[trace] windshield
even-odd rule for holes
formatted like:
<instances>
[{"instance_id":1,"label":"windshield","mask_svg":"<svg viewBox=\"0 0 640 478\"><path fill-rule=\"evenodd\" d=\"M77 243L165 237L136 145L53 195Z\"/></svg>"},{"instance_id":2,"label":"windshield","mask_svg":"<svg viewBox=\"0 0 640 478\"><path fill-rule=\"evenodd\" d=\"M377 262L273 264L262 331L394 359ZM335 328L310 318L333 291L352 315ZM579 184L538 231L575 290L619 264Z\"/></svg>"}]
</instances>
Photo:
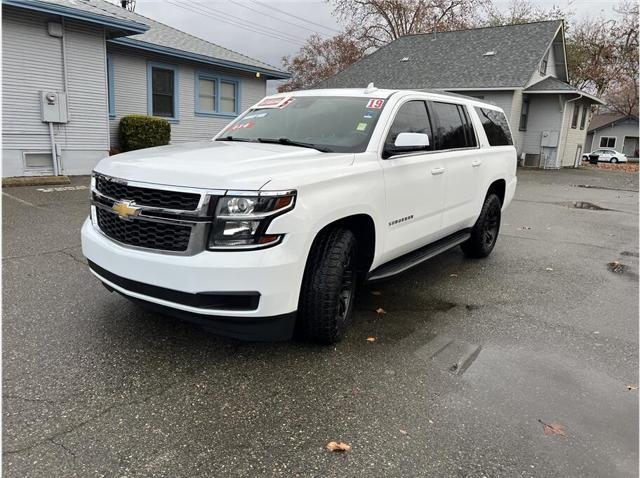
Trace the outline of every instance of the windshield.
<instances>
[{"instance_id":1,"label":"windshield","mask_svg":"<svg viewBox=\"0 0 640 478\"><path fill-rule=\"evenodd\" d=\"M325 152L363 152L366 148L381 111L385 103L385 99L374 99L359 97L299 96L284 98L266 98L256 107L248 111L232 125L226 128L217 140L222 141L242 141L271 142L303 147L310 147Z\"/></svg>"}]
</instances>

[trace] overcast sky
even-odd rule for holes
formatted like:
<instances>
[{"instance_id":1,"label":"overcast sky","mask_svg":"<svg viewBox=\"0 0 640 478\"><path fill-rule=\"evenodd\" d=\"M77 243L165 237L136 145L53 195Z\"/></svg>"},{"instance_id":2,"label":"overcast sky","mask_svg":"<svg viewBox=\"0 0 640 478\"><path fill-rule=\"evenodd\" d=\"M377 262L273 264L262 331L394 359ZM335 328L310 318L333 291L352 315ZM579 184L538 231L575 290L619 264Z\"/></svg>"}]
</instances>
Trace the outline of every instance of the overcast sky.
<instances>
[{"instance_id":1,"label":"overcast sky","mask_svg":"<svg viewBox=\"0 0 640 478\"><path fill-rule=\"evenodd\" d=\"M281 68L281 58L286 55L295 54L307 37L315 32L323 36L332 36L340 27L332 14L332 8L327 2L319 0L293 0L287 1L268 0L136 0L136 12L149 17L227 48L237 51ZM546 8L556 5L573 10L578 17L603 15L609 17L614 15L613 7L617 5L619 0L539 0L534 3ZM498 7L508 5L510 0L494 0Z\"/></svg>"}]
</instances>

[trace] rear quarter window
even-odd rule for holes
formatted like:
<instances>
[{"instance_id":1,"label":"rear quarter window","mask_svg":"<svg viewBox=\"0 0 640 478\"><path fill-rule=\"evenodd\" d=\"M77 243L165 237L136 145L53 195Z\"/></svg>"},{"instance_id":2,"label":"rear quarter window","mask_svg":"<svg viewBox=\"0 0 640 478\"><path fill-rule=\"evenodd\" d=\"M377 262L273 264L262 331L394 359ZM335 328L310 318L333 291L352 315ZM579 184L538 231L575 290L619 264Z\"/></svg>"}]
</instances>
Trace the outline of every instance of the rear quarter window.
<instances>
[{"instance_id":1,"label":"rear quarter window","mask_svg":"<svg viewBox=\"0 0 640 478\"><path fill-rule=\"evenodd\" d=\"M475 107L475 110L479 117L490 145L494 146L513 145L513 139L505 116L502 112L479 107Z\"/></svg>"}]
</instances>

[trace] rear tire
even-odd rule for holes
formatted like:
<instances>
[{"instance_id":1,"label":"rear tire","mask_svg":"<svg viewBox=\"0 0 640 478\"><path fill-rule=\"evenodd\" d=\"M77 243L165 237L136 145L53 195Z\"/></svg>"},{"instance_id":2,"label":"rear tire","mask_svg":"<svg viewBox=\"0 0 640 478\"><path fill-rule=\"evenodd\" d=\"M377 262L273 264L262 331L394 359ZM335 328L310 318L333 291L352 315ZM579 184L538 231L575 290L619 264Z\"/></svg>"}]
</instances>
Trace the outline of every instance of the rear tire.
<instances>
[{"instance_id":1,"label":"rear tire","mask_svg":"<svg viewBox=\"0 0 640 478\"><path fill-rule=\"evenodd\" d=\"M298 322L299 329L304 338L321 343L332 344L339 342L344 336L351 323L356 287L357 242L354 234L348 229L337 227L323 232L314 242L308 258L301 288L298 311Z\"/></svg>"},{"instance_id":2,"label":"rear tire","mask_svg":"<svg viewBox=\"0 0 640 478\"><path fill-rule=\"evenodd\" d=\"M474 258L483 258L488 256L492 251L496 243L499 232L501 217L501 202L497 194L489 193L486 198L479 216L471 231L471 237L460 245L466 256Z\"/></svg>"}]
</instances>

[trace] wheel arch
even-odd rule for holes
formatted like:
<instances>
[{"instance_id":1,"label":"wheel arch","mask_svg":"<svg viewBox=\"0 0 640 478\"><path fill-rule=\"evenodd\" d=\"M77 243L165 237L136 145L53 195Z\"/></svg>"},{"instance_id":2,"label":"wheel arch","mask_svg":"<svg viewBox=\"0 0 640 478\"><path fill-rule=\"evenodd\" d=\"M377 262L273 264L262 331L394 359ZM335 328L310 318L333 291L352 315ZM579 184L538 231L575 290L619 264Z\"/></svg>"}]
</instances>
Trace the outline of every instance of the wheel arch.
<instances>
[{"instance_id":1,"label":"wheel arch","mask_svg":"<svg viewBox=\"0 0 640 478\"><path fill-rule=\"evenodd\" d=\"M358 247L358 273L362 277L368 272L374 259L377 242L376 241L376 230L374 218L366 213L353 214L331 221L318 230L311 244L312 249L320 237L328 230L333 228L342 227L350 230L355 235ZM307 262L309 255L307 254Z\"/></svg>"},{"instance_id":2,"label":"wheel arch","mask_svg":"<svg viewBox=\"0 0 640 478\"><path fill-rule=\"evenodd\" d=\"M506 180L502 178L493 181L489 186L486 193L485 198L489 196L489 194L496 194L500 200L501 205L505 204L504 203L506 191Z\"/></svg>"}]
</instances>

